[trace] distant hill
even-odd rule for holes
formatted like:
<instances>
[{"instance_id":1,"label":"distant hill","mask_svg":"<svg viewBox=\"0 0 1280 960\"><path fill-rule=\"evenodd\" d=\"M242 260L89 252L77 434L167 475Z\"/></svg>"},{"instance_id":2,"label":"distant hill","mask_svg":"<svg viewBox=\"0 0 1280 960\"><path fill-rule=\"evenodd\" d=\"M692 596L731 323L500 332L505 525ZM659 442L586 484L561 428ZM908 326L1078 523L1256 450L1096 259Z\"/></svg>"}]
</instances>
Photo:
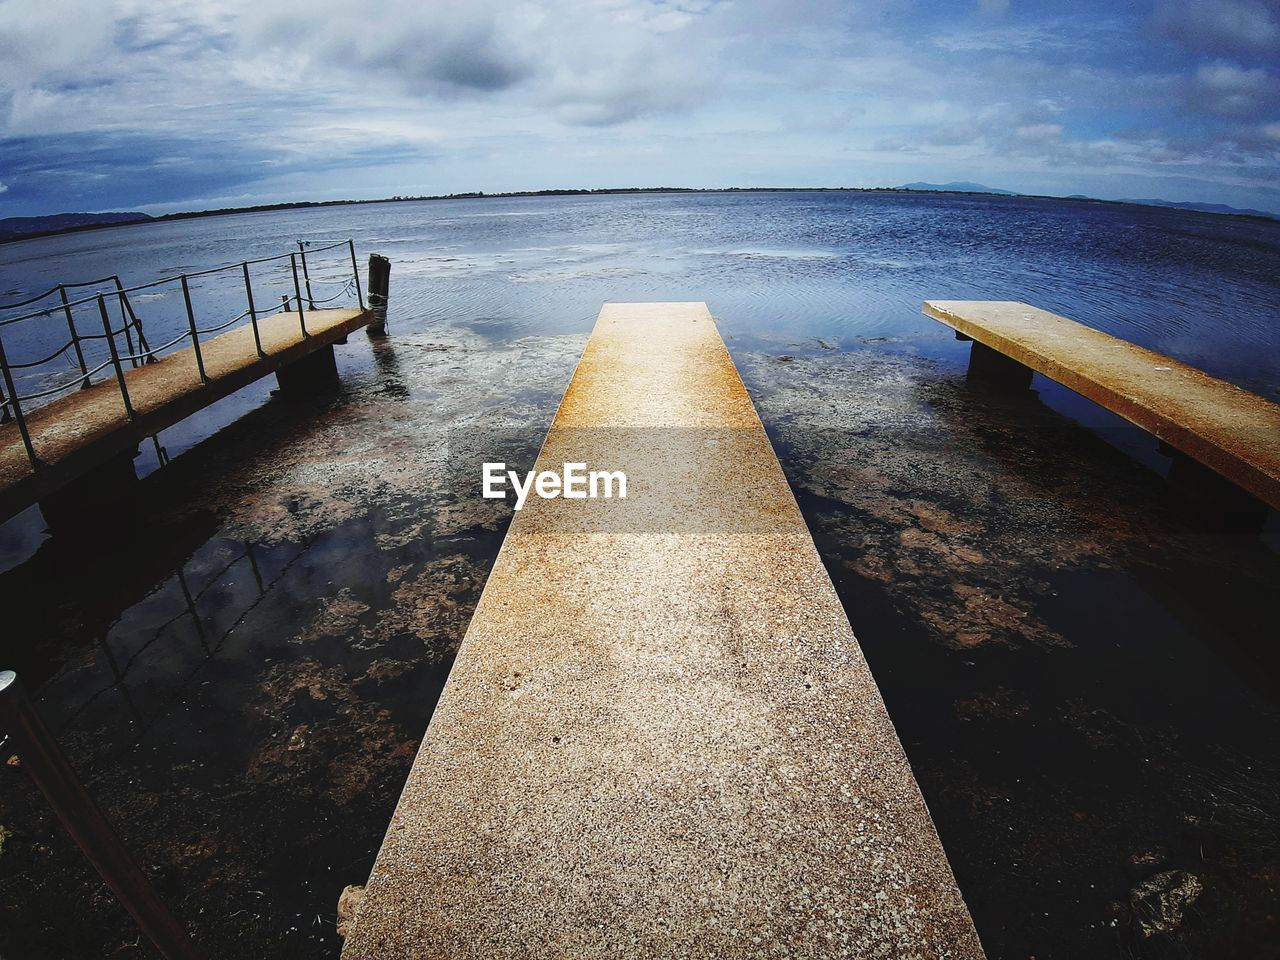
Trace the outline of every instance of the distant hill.
<instances>
[{"instance_id":1,"label":"distant hill","mask_svg":"<svg viewBox=\"0 0 1280 960\"><path fill-rule=\"evenodd\" d=\"M941 184L922 182L915 182L902 185L896 188L909 190L972 193L982 193L1014 196L1018 196L1017 192L970 182L952 182Z\"/></svg>"},{"instance_id":2,"label":"distant hill","mask_svg":"<svg viewBox=\"0 0 1280 960\"><path fill-rule=\"evenodd\" d=\"M35 217L16 217L0 219L0 241L39 234L61 232L78 228L145 221L153 219L146 214L138 212L110 212L108 213L66 213Z\"/></svg>"},{"instance_id":3,"label":"distant hill","mask_svg":"<svg viewBox=\"0 0 1280 960\"><path fill-rule=\"evenodd\" d=\"M1118 202L1190 210L1204 212L1257 216L1274 219L1280 219L1276 214L1260 210L1248 208L1237 208L1223 204L1195 202L1181 202L1156 199L1123 199Z\"/></svg>"}]
</instances>

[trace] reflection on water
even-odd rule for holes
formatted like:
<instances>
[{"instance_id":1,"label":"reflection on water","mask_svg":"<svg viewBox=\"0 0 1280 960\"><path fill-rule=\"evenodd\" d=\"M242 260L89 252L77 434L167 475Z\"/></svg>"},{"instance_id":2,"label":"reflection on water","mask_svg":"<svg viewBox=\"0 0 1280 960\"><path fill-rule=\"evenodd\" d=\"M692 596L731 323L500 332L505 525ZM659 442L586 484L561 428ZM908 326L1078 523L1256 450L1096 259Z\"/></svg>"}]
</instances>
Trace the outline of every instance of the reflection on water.
<instances>
[{"instance_id":1,"label":"reflection on water","mask_svg":"<svg viewBox=\"0 0 1280 960\"><path fill-rule=\"evenodd\" d=\"M20 670L79 771L212 956L334 957L337 894L363 879L509 519L506 505L473 497L457 477L457 463L532 460L602 300L708 300L757 404L884 693L991 956L1204 956L1225 942L1234 956L1264 956L1273 934L1280 852L1275 849L1278 773L1268 765L1279 730L1269 599L1280 572L1265 540L1207 535L1158 482L1150 439L1039 381L1040 400L1012 403L965 387L964 346L918 310L925 297L1025 299L1182 358L1272 397L1280 384L1274 307L1280 226L1167 211L1029 200L788 194L499 200L327 208L121 228L6 246L0 284L17 298L63 279L120 272L126 283L277 252L295 241L346 238L393 259L390 338L340 346L341 392L300 402L273 396L265 381L163 435L175 462L145 479L115 534L45 541L36 510L0 529L5 664ZM0 953L21 957L146 956L130 927L15 767L0 768ZM171 322L160 299L145 322Z\"/></svg>"}]
</instances>

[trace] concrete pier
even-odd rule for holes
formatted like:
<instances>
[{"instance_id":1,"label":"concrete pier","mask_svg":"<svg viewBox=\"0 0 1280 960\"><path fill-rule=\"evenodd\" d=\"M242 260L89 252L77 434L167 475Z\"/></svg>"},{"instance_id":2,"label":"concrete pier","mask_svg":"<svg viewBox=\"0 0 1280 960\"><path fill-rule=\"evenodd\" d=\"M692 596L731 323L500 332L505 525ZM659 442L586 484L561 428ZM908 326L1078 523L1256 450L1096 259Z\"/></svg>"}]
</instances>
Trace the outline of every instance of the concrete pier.
<instances>
[{"instance_id":1,"label":"concrete pier","mask_svg":"<svg viewBox=\"0 0 1280 960\"><path fill-rule=\"evenodd\" d=\"M15 421L0 425L0 523L35 502L48 503L50 514L67 515L66 507L89 502L75 487L113 489L124 474L119 464L127 464L130 474L132 455L144 439L272 372L280 373L281 388L290 389L327 382L334 376L332 344L343 341L348 333L369 323L371 311L354 309L306 310L304 337L297 312L279 313L258 319L262 355L248 323L201 343L202 379L195 352L189 347L123 373L134 415L126 410L118 383L111 376L25 414L40 467L32 467Z\"/></svg>"},{"instance_id":2,"label":"concrete pier","mask_svg":"<svg viewBox=\"0 0 1280 960\"><path fill-rule=\"evenodd\" d=\"M1232 513L1244 512L1259 522L1268 507L1280 509L1280 405L1176 360L1025 303L998 301L925 301L922 312L974 341L970 372L988 365L990 355L999 356L1006 367L1022 367L1024 385L1029 384L1032 371L1041 373L1152 433L1167 449L1187 459L1181 463L1175 459L1174 478L1177 482L1188 473L1213 473L1239 489L1233 501L1247 495L1254 504L1229 503Z\"/></svg>"},{"instance_id":3,"label":"concrete pier","mask_svg":"<svg viewBox=\"0 0 1280 960\"><path fill-rule=\"evenodd\" d=\"M344 960L485 957L868 957L979 958L983 951L882 699L757 415L704 304L606 304L546 439L536 469L560 471L565 462L628 473L627 499L530 499L515 516L406 784L344 949Z\"/></svg>"}]
</instances>

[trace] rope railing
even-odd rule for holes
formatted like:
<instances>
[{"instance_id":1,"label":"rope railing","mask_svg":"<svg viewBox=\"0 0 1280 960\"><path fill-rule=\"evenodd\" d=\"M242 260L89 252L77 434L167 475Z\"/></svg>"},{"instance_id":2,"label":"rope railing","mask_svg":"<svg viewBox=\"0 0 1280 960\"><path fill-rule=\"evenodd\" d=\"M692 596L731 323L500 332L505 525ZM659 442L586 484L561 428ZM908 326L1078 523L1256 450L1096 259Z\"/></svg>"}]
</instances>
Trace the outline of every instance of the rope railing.
<instances>
[{"instance_id":1,"label":"rope railing","mask_svg":"<svg viewBox=\"0 0 1280 960\"><path fill-rule=\"evenodd\" d=\"M227 264L218 267L166 277L128 287L117 288L110 295L135 293L178 281L182 275L190 280L239 269L246 265L250 267L266 263L288 260L299 257L298 253L286 253ZM98 294L94 294L53 307L27 313L19 316L0 319L0 326L7 325L47 315L64 307L74 307L94 302ZM61 284L35 298L15 304L0 306L0 311L24 306L55 293L60 289L95 285L118 281L118 277L112 276L100 280ZM309 248L310 254L320 253L341 247L353 247L353 240L344 240L318 247Z\"/></svg>"},{"instance_id":2,"label":"rope railing","mask_svg":"<svg viewBox=\"0 0 1280 960\"><path fill-rule=\"evenodd\" d=\"M135 418L123 365L136 367L158 361L160 353L189 340L201 384L209 383L199 338L223 331L248 318L252 328L257 356L265 357L258 320L282 311L296 312L302 336L307 338L306 311L355 293L360 309L364 308L353 239L312 246L298 240L298 251L259 258L159 279L126 287L117 275L95 280L60 284L36 296L0 307L0 312L26 307L57 294L60 301L36 310L0 319L0 332L17 324L63 314L70 339L40 359L20 362L9 361L0 337L0 424L15 421L33 471L42 468L26 419L32 401L43 400L74 388L89 387L94 376L112 367L128 421ZM185 330L158 347L151 348L129 295L177 283L180 287L185 311ZM203 327L198 324L189 281L239 271L248 308L222 323ZM279 305L260 310L255 303L250 267L276 263L282 265L289 263L283 280L293 286L293 296L283 295ZM28 393L21 393L14 373L33 370L69 354L73 350L79 374L73 379ZM341 248L348 250L351 274L340 277L312 278L307 258ZM102 333L83 332L76 326L75 307L96 305ZM91 367L84 347L101 340L110 356ZM69 289L109 286L114 288L74 299L67 295ZM311 285L342 285L333 296L314 298ZM121 323L118 327L111 322L107 305L113 297L118 304ZM117 337L123 337L125 350L117 349Z\"/></svg>"},{"instance_id":3,"label":"rope railing","mask_svg":"<svg viewBox=\"0 0 1280 960\"><path fill-rule=\"evenodd\" d=\"M118 276L111 276L94 280L62 283L28 299L13 303L0 305L0 311L6 311L23 307L47 298L66 289L80 287L98 286L113 282L118 282Z\"/></svg>"}]
</instances>

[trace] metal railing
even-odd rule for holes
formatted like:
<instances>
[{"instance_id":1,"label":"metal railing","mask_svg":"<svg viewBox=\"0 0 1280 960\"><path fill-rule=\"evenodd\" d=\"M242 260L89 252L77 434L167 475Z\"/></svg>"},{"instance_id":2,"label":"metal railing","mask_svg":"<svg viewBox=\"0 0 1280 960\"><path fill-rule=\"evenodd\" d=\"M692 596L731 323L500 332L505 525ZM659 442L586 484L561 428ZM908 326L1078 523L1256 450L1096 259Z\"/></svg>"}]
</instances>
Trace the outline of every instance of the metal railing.
<instances>
[{"instance_id":1,"label":"metal railing","mask_svg":"<svg viewBox=\"0 0 1280 960\"><path fill-rule=\"evenodd\" d=\"M134 368L153 362L189 339L200 383L209 383L200 337L219 333L247 318L252 328L256 353L265 358L260 326L261 318L280 312L296 312L302 337L310 336L306 326L306 311L353 294L362 311L365 307L353 239L315 247L298 240L298 251L181 274L125 288L116 274L93 281L60 284L26 300L0 306L0 313L34 305L57 296L57 303L17 315L0 318L0 424L15 421L33 471L42 468L27 422L28 413L66 391L88 387L95 376L110 368L119 389L126 419L131 420L136 416L125 375L125 363ZM185 312L185 330L154 348L149 343L129 295L145 291L159 291L175 283L180 288ZM190 280L223 274L238 270L243 285L246 309L230 319L209 327L200 327L192 297ZM69 337L59 348L35 360L14 363L5 352L4 334L18 324L52 318L57 313L65 320ZM255 300L250 268L287 260L293 295L283 295L279 305L262 310ZM17 378L73 353L78 373L70 379L21 394ZM349 255L350 276L326 279L313 276L308 258L344 247ZM88 306L94 309L101 332L86 333L78 327L74 309ZM73 299L67 292L79 288L109 286L114 288ZM93 367L86 350L101 341L106 353ZM337 285L337 291L324 299L315 297L312 285ZM107 301L115 298L121 325L115 326ZM121 353L117 338L122 338L125 352Z\"/></svg>"}]
</instances>

